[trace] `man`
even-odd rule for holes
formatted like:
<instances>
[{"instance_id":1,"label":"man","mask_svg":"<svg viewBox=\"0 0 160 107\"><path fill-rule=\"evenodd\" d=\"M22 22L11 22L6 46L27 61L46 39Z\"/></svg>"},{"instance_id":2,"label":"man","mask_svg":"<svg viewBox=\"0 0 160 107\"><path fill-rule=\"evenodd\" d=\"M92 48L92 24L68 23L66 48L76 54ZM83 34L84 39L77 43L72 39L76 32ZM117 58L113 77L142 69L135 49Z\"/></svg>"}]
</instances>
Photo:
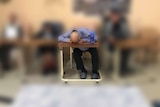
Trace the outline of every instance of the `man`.
<instances>
[{"instance_id":1,"label":"man","mask_svg":"<svg viewBox=\"0 0 160 107\"><path fill-rule=\"evenodd\" d=\"M16 39L20 39L22 36L22 28L18 22L18 18L17 18L16 14L12 13L14 14L11 14L9 18L9 22L5 27L3 33L2 37L3 35L3 39L13 39L11 40Z\"/></svg>"},{"instance_id":2,"label":"man","mask_svg":"<svg viewBox=\"0 0 160 107\"><path fill-rule=\"evenodd\" d=\"M46 22L48 23L45 23L43 24L41 29L37 36L37 38L44 39L53 39L54 38L52 26L52 23Z\"/></svg>"},{"instance_id":3,"label":"man","mask_svg":"<svg viewBox=\"0 0 160 107\"><path fill-rule=\"evenodd\" d=\"M125 40L130 38L130 34L128 24L127 26L127 22L125 18L120 9L112 9L109 15L106 15L108 16L104 18L104 22L103 22L104 24L102 29L103 29L102 39L104 43L107 43L107 45L110 52L113 52L115 48L114 44L116 41L117 40ZM128 73L129 73L128 70L128 61L130 53L130 50L128 49L121 49L120 52L120 75L123 76ZM106 41L107 39L107 42Z\"/></svg>"},{"instance_id":4,"label":"man","mask_svg":"<svg viewBox=\"0 0 160 107\"><path fill-rule=\"evenodd\" d=\"M2 62L2 67L7 70L9 69L9 64L10 60L16 60L18 64L19 70L22 71L24 67L23 59L22 57L22 53L20 49L16 47L18 46L17 45L13 43L13 44L11 43L9 44L3 44L1 48L2 50L1 58ZM18 22L18 19L16 14L12 13L9 17L9 21L7 25L4 27L2 36L2 40L17 40L21 41L23 35L22 30L22 28Z\"/></svg>"},{"instance_id":5,"label":"man","mask_svg":"<svg viewBox=\"0 0 160 107\"><path fill-rule=\"evenodd\" d=\"M56 45L55 47L53 46L39 46L38 48L38 52L39 56L42 56L43 62L42 60L43 65L42 70L43 68L43 75L50 75L48 74L53 73L53 70L56 70L56 64L55 66L56 62L55 59L56 49ZM55 40L56 38L56 36L53 31L54 30L52 26L53 26L52 23L46 22L48 23L46 23L43 25L41 30L36 37L36 39L51 40Z\"/></svg>"},{"instance_id":6,"label":"man","mask_svg":"<svg viewBox=\"0 0 160 107\"><path fill-rule=\"evenodd\" d=\"M98 53L96 48L74 48L73 52L75 61L77 66L77 69L80 70L81 70L80 77L82 79L86 79L87 77L87 71L84 66L81 56L82 56L82 53L87 51L90 52L92 59L92 74L91 78L94 79L98 79L99 77L98 68L99 70L99 62ZM72 30L60 36L59 36L58 40L61 42L77 43L88 42L90 42L90 39L91 31L87 30L89 29L83 28L79 28ZM95 39L97 42L97 37L95 34Z\"/></svg>"}]
</instances>

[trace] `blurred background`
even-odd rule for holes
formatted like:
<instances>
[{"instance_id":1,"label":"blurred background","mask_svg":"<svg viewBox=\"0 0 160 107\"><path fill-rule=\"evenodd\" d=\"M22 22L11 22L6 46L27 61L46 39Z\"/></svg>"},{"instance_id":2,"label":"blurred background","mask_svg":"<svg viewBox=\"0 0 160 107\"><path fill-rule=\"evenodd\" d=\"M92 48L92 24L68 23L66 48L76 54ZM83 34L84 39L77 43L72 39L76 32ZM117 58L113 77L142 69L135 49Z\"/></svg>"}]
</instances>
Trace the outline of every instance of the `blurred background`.
<instances>
[{"instance_id":1,"label":"blurred background","mask_svg":"<svg viewBox=\"0 0 160 107\"><path fill-rule=\"evenodd\" d=\"M5 0L2 0L0 4L0 10L3 16L0 21L2 22L0 24L2 28L3 26L7 21L8 17L9 16L11 12L15 12L24 24L25 23L31 23L35 31L41 26L41 23L47 20L60 21L64 24L66 29L70 29L76 22L84 21L88 22L93 21L96 23L100 22L101 20L95 16L90 17L90 16L79 13L75 13L73 9L74 0L65 1L63 0L40 0L42 1L36 0L32 1L26 0L22 1L18 0L7 0L4 2ZM160 17L158 12L159 8L159 1L157 0L152 1L148 0L142 0L140 1L136 0L132 0L130 6L130 13L129 18L130 22L134 28L137 28L138 27L139 29L147 26L152 27L157 30L160 28L158 22L159 24L159 17Z\"/></svg>"},{"instance_id":2,"label":"blurred background","mask_svg":"<svg viewBox=\"0 0 160 107\"><path fill-rule=\"evenodd\" d=\"M0 35L1 33L0 41L1 45L0 50L1 54L0 73L0 107L7 107L10 105L1 101L1 95L8 98L6 102L10 99L14 99L17 95L21 88L25 84L64 84L60 79L58 67L59 67L58 50L58 46L51 42L58 40L57 39L58 36L74 28L81 27L86 27L90 29L95 31L101 38L101 30L104 24L103 19L108 12L111 7L116 7L123 10L123 14L125 15L128 22L131 33L131 36L137 40L132 44L134 44L136 48L132 49L131 56L128 63L132 66L134 73L126 77L121 77L115 80L112 77L113 72L110 69L110 60L118 62L117 57L118 52L114 54L110 53L104 48L103 43L99 50L101 62L101 71L103 79L100 85L114 84L117 85L135 85L141 88L142 91L148 100L152 102L156 100L160 100L159 92L160 86L160 77L159 79L160 71L160 46L160 11L160 1L158 0L88 0L0 0L0 11L1 15L0 20ZM16 22L23 33L19 33L19 35L24 35L19 38L17 36L18 41L14 41L13 37L3 37L7 25L12 22ZM64 64L66 72L68 72L65 78L80 78L75 71L75 62L73 65L73 69L69 69L69 48L64 48ZM90 69L91 67L90 62L90 56L86 52L83 58L85 61L87 68ZM52 36L47 37L43 37L44 33L49 31ZM128 46L133 43L130 41L125 43ZM76 82L72 84L80 84L82 83ZM87 85L93 85L93 83L87 83ZM19 44L23 42L25 45ZM113 69L117 69L114 65ZM144 43L143 46L139 43ZM119 45L115 45L118 47Z\"/></svg>"}]
</instances>

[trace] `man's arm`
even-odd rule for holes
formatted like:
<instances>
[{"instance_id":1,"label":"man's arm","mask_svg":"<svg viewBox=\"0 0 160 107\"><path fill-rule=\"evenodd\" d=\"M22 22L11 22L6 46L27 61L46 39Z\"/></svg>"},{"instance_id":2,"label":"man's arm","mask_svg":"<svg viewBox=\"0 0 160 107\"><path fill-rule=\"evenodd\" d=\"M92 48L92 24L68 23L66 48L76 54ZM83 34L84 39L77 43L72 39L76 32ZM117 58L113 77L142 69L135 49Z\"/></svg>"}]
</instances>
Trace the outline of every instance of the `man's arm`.
<instances>
[{"instance_id":1,"label":"man's arm","mask_svg":"<svg viewBox=\"0 0 160 107\"><path fill-rule=\"evenodd\" d=\"M84 43L85 42L90 42L90 35L87 37L82 39ZM95 41L98 41L98 38L96 34L95 35Z\"/></svg>"},{"instance_id":2,"label":"man's arm","mask_svg":"<svg viewBox=\"0 0 160 107\"><path fill-rule=\"evenodd\" d=\"M3 28L2 33L1 35L3 36L1 36L3 40L5 37L5 28Z\"/></svg>"},{"instance_id":3,"label":"man's arm","mask_svg":"<svg viewBox=\"0 0 160 107\"><path fill-rule=\"evenodd\" d=\"M131 35L130 29L127 21L124 21L122 24L122 32L125 38L129 38Z\"/></svg>"},{"instance_id":4,"label":"man's arm","mask_svg":"<svg viewBox=\"0 0 160 107\"><path fill-rule=\"evenodd\" d=\"M111 34L112 24L109 22L107 22L104 27L104 31L103 32L104 34L103 35L105 39L107 39L111 37L113 35Z\"/></svg>"},{"instance_id":5,"label":"man's arm","mask_svg":"<svg viewBox=\"0 0 160 107\"><path fill-rule=\"evenodd\" d=\"M35 35L33 38L34 39L43 39L43 37L44 33L41 31L36 34Z\"/></svg>"},{"instance_id":6,"label":"man's arm","mask_svg":"<svg viewBox=\"0 0 160 107\"><path fill-rule=\"evenodd\" d=\"M20 25L18 28L18 37L19 35L18 39L22 39L23 37L23 33L24 35L23 30L23 29Z\"/></svg>"},{"instance_id":7,"label":"man's arm","mask_svg":"<svg viewBox=\"0 0 160 107\"><path fill-rule=\"evenodd\" d=\"M71 31L69 32L68 32L64 34L59 36L58 39L59 42L69 42L69 38L70 38Z\"/></svg>"},{"instance_id":8,"label":"man's arm","mask_svg":"<svg viewBox=\"0 0 160 107\"><path fill-rule=\"evenodd\" d=\"M83 35L82 41L83 39L83 42L90 42L90 39L91 31L88 30L88 29L84 29L81 31ZM95 41L98 41L98 38L96 34L94 35L95 37ZM84 37L84 35L85 35L85 36Z\"/></svg>"}]
</instances>

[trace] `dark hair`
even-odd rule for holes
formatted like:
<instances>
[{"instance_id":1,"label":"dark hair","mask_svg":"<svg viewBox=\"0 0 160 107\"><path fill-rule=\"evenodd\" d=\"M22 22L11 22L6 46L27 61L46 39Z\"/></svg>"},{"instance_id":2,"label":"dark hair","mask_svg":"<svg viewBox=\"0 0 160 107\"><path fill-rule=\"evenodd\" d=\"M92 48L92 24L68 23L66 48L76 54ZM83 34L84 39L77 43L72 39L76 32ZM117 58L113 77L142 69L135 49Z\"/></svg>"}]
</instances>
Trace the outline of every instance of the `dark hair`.
<instances>
[{"instance_id":1,"label":"dark hair","mask_svg":"<svg viewBox=\"0 0 160 107\"><path fill-rule=\"evenodd\" d=\"M77 32L77 30L73 30L72 32Z\"/></svg>"},{"instance_id":2,"label":"dark hair","mask_svg":"<svg viewBox=\"0 0 160 107\"><path fill-rule=\"evenodd\" d=\"M113 8L109 11L113 14L122 14L122 9L118 8Z\"/></svg>"}]
</instances>

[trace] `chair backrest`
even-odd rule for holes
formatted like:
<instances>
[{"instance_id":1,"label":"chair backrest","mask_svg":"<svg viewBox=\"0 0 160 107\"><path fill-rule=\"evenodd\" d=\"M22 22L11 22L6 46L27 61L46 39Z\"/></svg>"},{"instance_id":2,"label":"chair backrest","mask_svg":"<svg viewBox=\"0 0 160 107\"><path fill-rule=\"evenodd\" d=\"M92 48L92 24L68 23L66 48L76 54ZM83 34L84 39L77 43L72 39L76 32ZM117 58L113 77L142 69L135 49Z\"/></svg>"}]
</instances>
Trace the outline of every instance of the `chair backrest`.
<instances>
[{"instance_id":1,"label":"chair backrest","mask_svg":"<svg viewBox=\"0 0 160 107\"><path fill-rule=\"evenodd\" d=\"M56 38L61 34L63 33L64 29L63 24L59 22L44 22L44 24L42 26L41 31L43 31L43 30L46 26L50 26L52 29L52 35L53 33L54 38Z\"/></svg>"},{"instance_id":2,"label":"chair backrest","mask_svg":"<svg viewBox=\"0 0 160 107\"><path fill-rule=\"evenodd\" d=\"M52 23L52 29L53 33L56 38L61 34L64 32L64 28L62 24L63 23Z\"/></svg>"}]
</instances>

